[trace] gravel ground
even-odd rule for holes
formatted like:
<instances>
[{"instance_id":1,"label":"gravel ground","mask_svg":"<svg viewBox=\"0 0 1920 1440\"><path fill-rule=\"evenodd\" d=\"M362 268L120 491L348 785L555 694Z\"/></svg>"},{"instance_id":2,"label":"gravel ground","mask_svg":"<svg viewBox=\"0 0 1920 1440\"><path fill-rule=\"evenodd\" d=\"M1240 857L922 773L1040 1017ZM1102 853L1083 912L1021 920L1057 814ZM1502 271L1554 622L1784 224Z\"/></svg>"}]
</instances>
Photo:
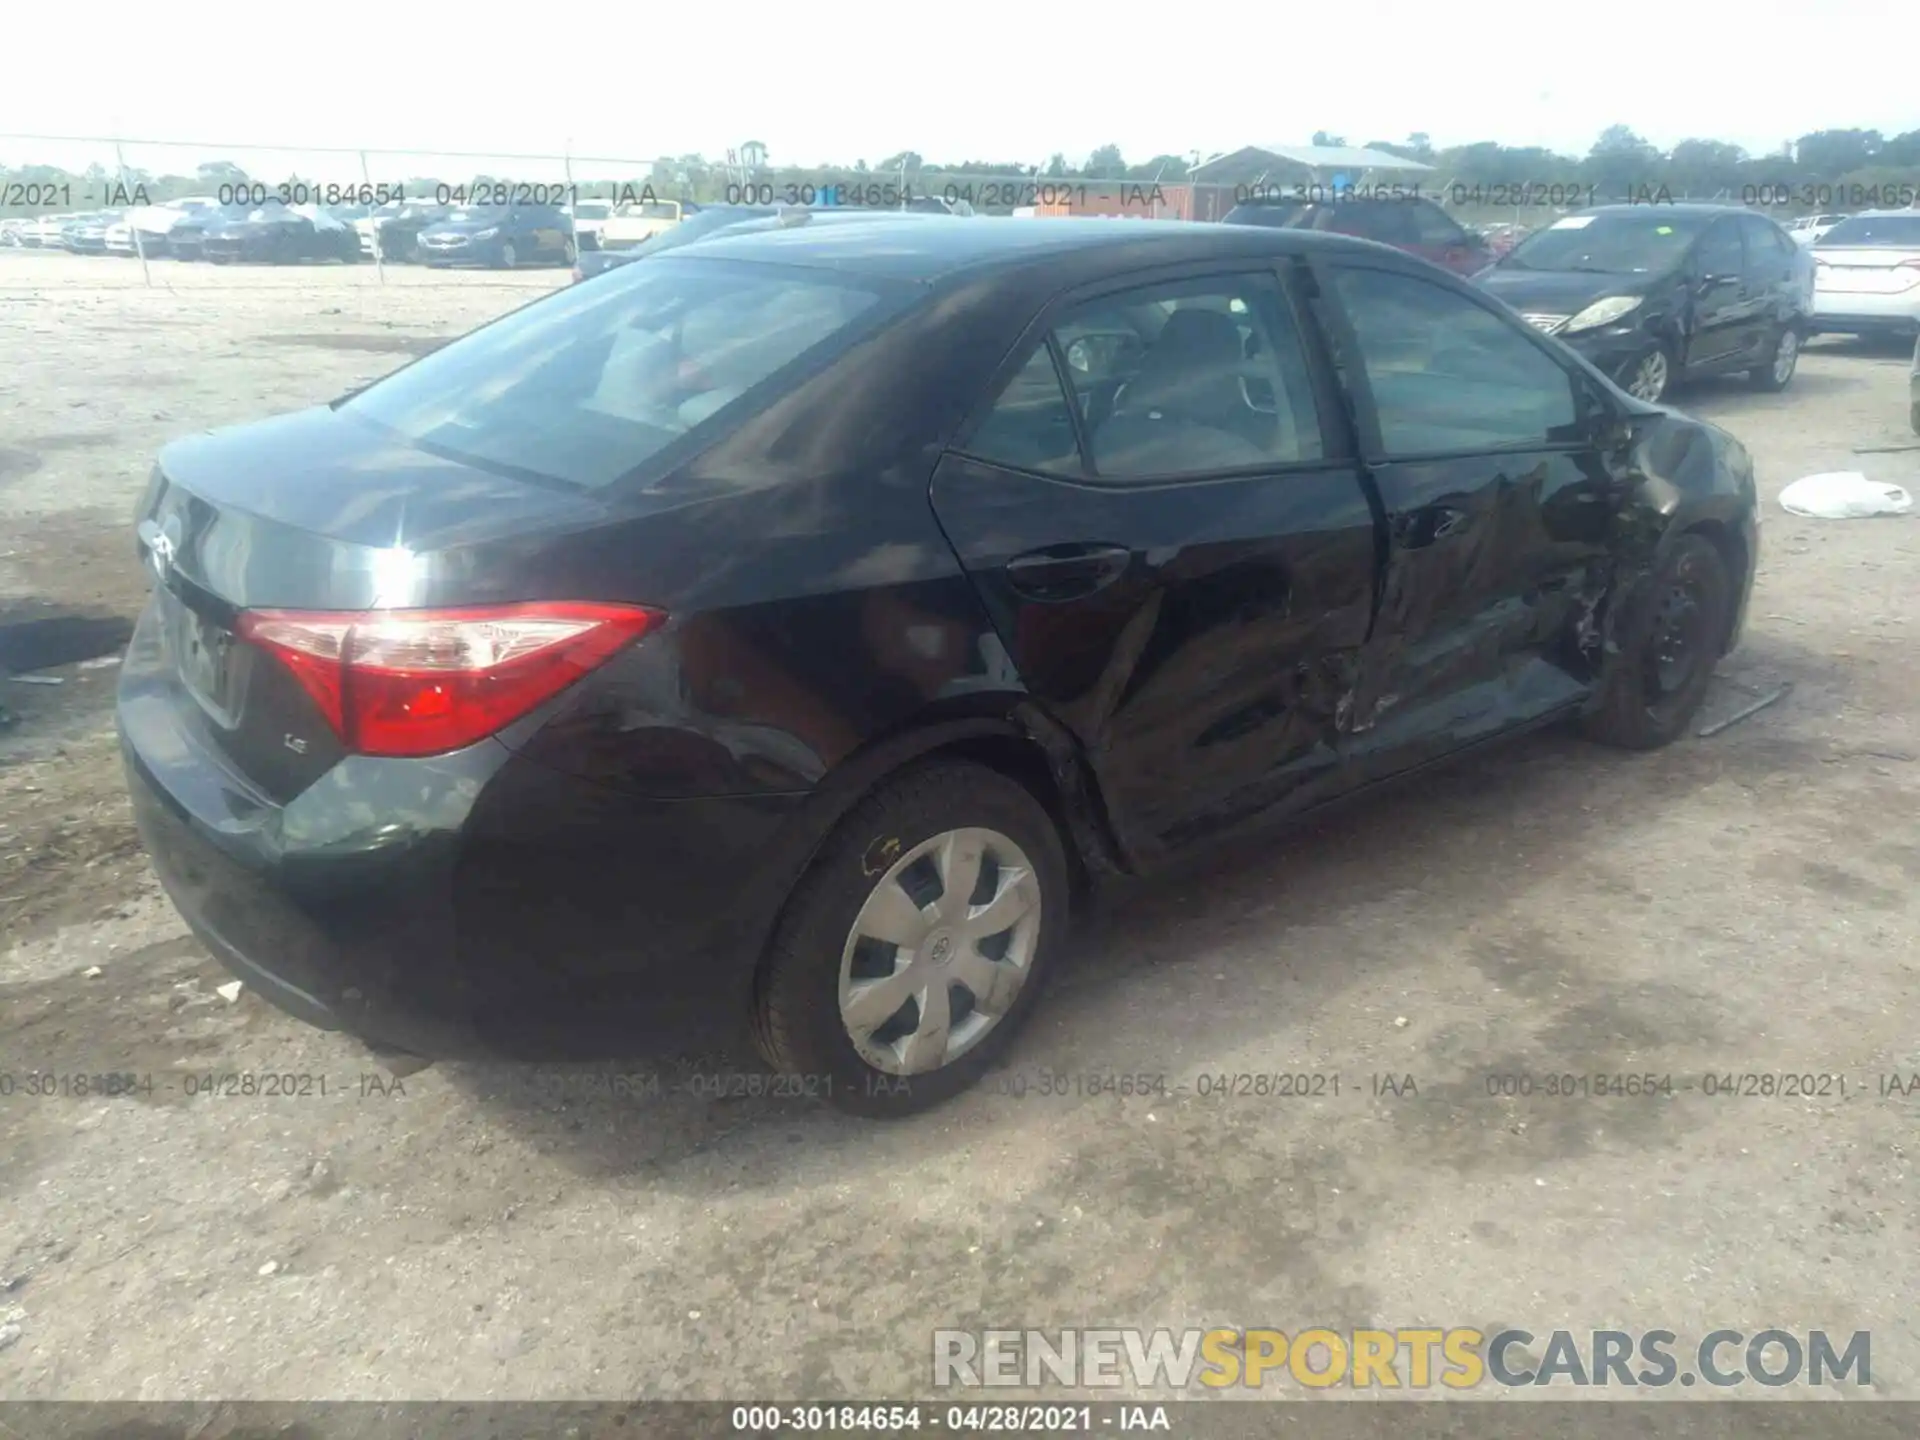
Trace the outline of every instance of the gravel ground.
<instances>
[{"instance_id":1,"label":"gravel ground","mask_svg":"<svg viewBox=\"0 0 1920 1440\"><path fill-rule=\"evenodd\" d=\"M1920 451L1853 452L1907 440L1904 351L1818 343L1784 396L1710 384L1677 398L1753 448L1769 509L1749 635L1709 713L1791 680L1790 698L1720 735L1633 757L1548 734L1213 868L1139 889L1088 925L1051 997L995 1084L917 1122L875 1127L794 1100L710 1098L699 1081L744 1059L682 1055L653 1068L658 1094L614 1097L608 1069L446 1065L398 1076L346 1039L308 1030L245 993L236 1001L155 888L129 823L110 733L113 668L83 663L121 645L143 592L126 527L153 453L167 436L323 400L565 278L331 269L238 272L156 263L151 291L132 262L0 254L0 665L61 678L61 686L0 684L0 924L0 1256L0 1395L92 1399L903 1397L927 1393L935 1327L1435 1325L1480 1327L1872 1331L1874 1394L1920 1397L1917 1094L1886 1094L1886 1076L1920 1073L1914 958L1920 951L1919 533L1912 519L1823 523L1786 517L1772 499L1795 476L1842 467L1920 487ZM1487 1076L1562 1073L1841 1075L1845 1097L1490 1098ZM1196 1093L1203 1078L1244 1072L1337 1074L1340 1093L1298 1100ZM1040 1094L1046 1075L1162 1074L1185 1094ZM153 1091L116 1097L26 1094L29 1075L151 1075ZM197 1076L312 1076L298 1095L199 1094Z\"/></svg>"}]
</instances>

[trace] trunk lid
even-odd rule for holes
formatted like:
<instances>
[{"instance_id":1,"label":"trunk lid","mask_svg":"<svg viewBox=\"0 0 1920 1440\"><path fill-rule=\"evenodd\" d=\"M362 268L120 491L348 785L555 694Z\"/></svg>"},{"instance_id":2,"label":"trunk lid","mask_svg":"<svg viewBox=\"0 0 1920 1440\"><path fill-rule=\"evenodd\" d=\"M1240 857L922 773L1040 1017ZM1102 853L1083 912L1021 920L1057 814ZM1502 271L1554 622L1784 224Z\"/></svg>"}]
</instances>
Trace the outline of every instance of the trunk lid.
<instances>
[{"instance_id":1,"label":"trunk lid","mask_svg":"<svg viewBox=\"0 0 1920 1440\"><path fill-rule=\"evenodd\" d=\"M135 530L154 589L124 664L123 717L161 719L265 799L284 804L338 762L346 751L307 692L274 658L237 637L241 610L272 609L344 611L489 603L533 598L525 568L481 562L496 541L523 544L532 535L587 524L607 511L583 492L506 477L430 455L364 421L324 407L177 442L164 450L140 507Z\"/></svg>"}]
</instances>

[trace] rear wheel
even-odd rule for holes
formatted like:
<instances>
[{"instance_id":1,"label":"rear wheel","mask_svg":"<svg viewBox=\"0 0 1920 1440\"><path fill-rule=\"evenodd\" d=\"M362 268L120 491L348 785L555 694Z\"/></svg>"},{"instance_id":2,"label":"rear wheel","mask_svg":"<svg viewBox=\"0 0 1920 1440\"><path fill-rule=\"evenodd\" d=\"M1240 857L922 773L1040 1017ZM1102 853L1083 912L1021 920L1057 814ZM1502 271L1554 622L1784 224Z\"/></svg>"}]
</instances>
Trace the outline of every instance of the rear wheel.
<instances>
[{"instance_id":1,"label":"rear wheel","mask_svg":"<svg viewBox=\"0 0 1920 1440\"><path fill-rule=\"evenodd\" d=\"M1634 398L1651 403L1658 403L1663 399L1672 381L1673 365L1672 357L1664 345L1656 345L1626 365L1619 374L1619 384Z\"/></svg>"},{"instance_id":2,"label":"rear wheel","mask_svg":"<svg viewBox=\"0 0 1920 1440\"><path fill-rule=\"evenodd\" d=\"M511 269L516 268L518 257L515 248L511 242L502 242L499 248L499 263L502 268Z\"/></svg>"},{"instance_id":3,"label":"rear wheel","mask_svg":"<svg viewBox=\"0 0 1920 1440\"><path fill-rule=\"evenodd\" d=\"M563 262L570 267L577 261L578 253L576 242L569 238L563 243L562 254Z\"/></svg>"},{"instance_id":4,"label":"rear wheel","mask_svg":"<svg viewBox=\"0 0 1920 1440\"><path fill-rule=\"evenodd\" d=\"M1678 739L1702 704L1732 615L1732 581L1720 552L1701 535L1681 536L1631 603L1600 707L1583 722L1589 738L1625 748L1652 750Z\"/></svg>"},{"instance_id":5,"label":"rear wheel","mask_svg":"<svg viewBox=\"0 0 1920 1440\"><path fill-rule=\"evenodd\" d=\"M1791 381L1796 371L1800 345L1800 334L1791 326L1782 326L1776 333L1763 361L1748 373L1748 383L1752 388L1765 392L1778 392L1784 390Z\"/></svg>"},{"instance_id":6,"label":"rear wheel","mask_svg":"<svg viewBox=\"0 0 1920 1440\"><path fill-rule=\"evenodd\" d=\"M773 1067L803 1077L808 1089L845 1111L880 1118L910 1116L972 1086L1012 1040L1038 998L1068 922L1067 866L1058 830L1044 808L1020 785L993 770L962 762L940 762L909 772L867 798L837 827L800 883L773 940L756 1005L754 1036Z\"/></svg>"}]
</instances>

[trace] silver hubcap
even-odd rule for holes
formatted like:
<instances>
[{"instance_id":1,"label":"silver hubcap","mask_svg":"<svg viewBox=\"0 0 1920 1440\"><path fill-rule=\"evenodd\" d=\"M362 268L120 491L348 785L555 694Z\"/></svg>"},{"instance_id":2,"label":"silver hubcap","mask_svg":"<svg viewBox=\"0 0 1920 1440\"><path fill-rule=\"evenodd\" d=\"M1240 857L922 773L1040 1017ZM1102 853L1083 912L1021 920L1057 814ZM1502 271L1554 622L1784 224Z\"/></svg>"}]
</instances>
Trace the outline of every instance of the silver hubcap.
<instances>
[{"instance_id":1,"label":"silver hubcap","mask_svg":"<svg viewBox=\"0 0 1920 1440\"><path fill-rule=\"evenodd\" d=\"M1791 377L1797 362L1798 338L1794 331L1786 331L1780 336L1772 369L1774 382L1783 383Z\"/></svg>"},{"instance_id":2,"label":"silver hubcap","mask_svg":"<svg viewBox=\"0 0 1920 1440\"><path fill-rule=\"evenodd\" d=\"M507 245L502 247L501 256L504 268L514 268L517 256L513 246Z\"/></svg>"},{"instance_id":3,"label":"silver hubcap","mask_svg":"<svg viewBox=\"0 0 1920 1440\"><path fill-rule=\"evenodd\" d=\"M839 1003L844 1027L862 1059L879 1070L896 1075L924 1074L951 1063L975 1047L1008 1012L1027 981L1040 932L1042 898L1032 862L1010 838L989 828L964 828L936 834L895 861L875 886L851 926L840 965Z\"/></svg>"},{"instance_id":4,"label":"silver hubcap","mask_svg":"<svg viewBox=\"0 0 1920 1440\"><path fill-rule=\"evenodd\" d=\"M1636 367L1628 391L1636 398L1646 401L1656 401L1664 392L1668 379L1668 366L1664 352L1657 350L1642 358Z\"/></svg>"}]
</instances>

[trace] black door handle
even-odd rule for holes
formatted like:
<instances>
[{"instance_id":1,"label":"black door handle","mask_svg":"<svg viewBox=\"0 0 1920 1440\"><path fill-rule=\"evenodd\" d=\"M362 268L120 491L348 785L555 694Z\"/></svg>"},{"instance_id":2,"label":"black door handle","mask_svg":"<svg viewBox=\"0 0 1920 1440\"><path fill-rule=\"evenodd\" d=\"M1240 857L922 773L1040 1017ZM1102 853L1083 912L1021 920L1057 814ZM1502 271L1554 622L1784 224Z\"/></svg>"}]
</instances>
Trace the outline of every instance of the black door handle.
<instances>
[{"instance_id":1,"label":"black door handle","mask_svg":"<svg viewBox=\"0 0 1920 1440\"><path fill-rule=\"evenodd\" d=\"M1014 557L1005 566L1010 587L1027 598L1045 602L1063 602L1093 594L1121 577L1131 563L1132 552L1124 546L1100 544L1067 544L1043 548Z\"/></svg>"}]
</instances>

